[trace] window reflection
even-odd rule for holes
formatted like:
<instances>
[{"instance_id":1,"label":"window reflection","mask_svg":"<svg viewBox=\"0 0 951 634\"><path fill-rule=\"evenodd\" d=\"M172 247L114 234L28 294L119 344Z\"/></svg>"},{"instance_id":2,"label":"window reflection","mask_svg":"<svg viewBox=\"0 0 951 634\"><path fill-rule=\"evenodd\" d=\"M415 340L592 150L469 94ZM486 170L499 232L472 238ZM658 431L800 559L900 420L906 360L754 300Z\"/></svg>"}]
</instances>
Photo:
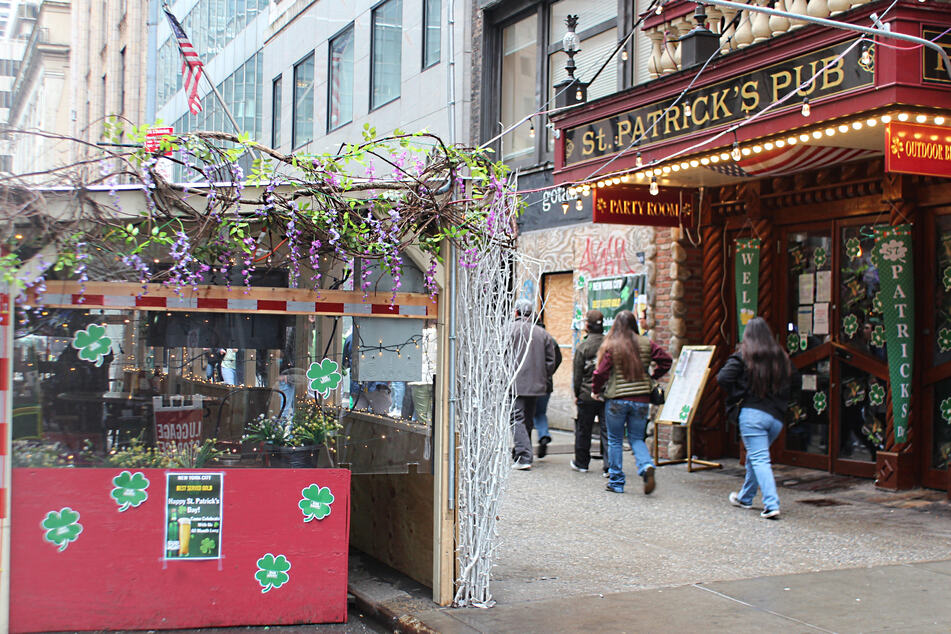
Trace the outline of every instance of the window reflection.
<instances>
[{"instance_id":1,"label":"window reflection","mask_svg":"<svg viewBox=\"0 0 951 634\"><path fill-rule=\"evenodd\" d=\"M880 287L878 269L873 261L872 254L875 241L875 227L870 225L843 227L841 234L840 271L840 340L847 345L863 352L883 362L887 360L882 303L879 293Z\"/></svg>"}]
</instances>

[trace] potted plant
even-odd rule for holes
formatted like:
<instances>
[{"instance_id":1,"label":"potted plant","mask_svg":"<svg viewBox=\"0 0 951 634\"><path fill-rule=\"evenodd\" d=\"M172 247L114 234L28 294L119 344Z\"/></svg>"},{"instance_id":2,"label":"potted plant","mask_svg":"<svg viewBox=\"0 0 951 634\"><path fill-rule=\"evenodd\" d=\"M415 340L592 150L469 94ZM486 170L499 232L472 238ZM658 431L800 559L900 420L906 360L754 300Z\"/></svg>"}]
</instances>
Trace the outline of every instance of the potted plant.
<instances>
[{"instance_id":1,"label":"potted plant","mask_svg":"<svg viewBox=\"0 0 951 634\"><path fill-rule=\"evenodd\" d=\"M276 417L271 417L261 414L253 421L247 425L242 441L258 443L264 446L265 463L269 464L271 458L279 454L283 448L291 442L290 429L283 419Z\"/></svg>"},{"instance_id":2,"label":"potted plant","mask_svg":"<svg viewBox=\"0 0 951 634\"><path fill-rule=\"evenodd\" d=\"M334 418L325 412L314 400L302 400L295 403L295 407L291 417L290 436L290 441L285 449L290 465L295 467L316 466L316 453L319 447L326 446L327 442L334 437L341 426Z\"/></svg>"}]
</instances>

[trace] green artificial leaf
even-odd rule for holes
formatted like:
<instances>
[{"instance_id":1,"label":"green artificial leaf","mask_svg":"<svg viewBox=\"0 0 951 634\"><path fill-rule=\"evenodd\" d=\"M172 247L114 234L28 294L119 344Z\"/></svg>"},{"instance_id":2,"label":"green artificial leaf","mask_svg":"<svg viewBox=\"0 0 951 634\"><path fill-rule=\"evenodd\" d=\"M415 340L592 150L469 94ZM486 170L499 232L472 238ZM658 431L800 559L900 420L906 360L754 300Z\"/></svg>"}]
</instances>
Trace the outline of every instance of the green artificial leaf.
<instances>
[{"instance_id":1,"label":"green artificial leaf","mask_svg":"<svg viewBox=\"0 0 951 634\"><path fill-rule=\"evenodd\" d=\"M273 588L279 588L290 579L287 572L291 567L290 563L283 554L275 556L269 552L257 561L258 572L256 572L254 576L262 587L262 593L266 593Z\"/></svg>"},{"instance_id":2,"label":"green artificial leaf","mask_svg":"<svg viewBox=\"0 0 951 634\"><path fill-rule=\"evenodd\" d=\"M59 512L50 511L41 523L41 527L47 530L44 536L45 541L58 545L61 553L69 544L77 539L83 528L79 522L80 514L68 507L64 507Z\"/></svg>"},{"instance_id":3,"label":"green artificial leaf","mask_svg":"<svg viewBox=\"0 0 951 634\"><path fill-rule=\"evenodd\" d=\"M110 494L121 508L118 509L121 513L131 507L137 507L143 503L148 497L147 490L149 483L148 479L140 471L132 474L128 471L123 471L112 480L115 487Z\"/></svg>"},{"instance_id":4,"label":"green artificial leaf","mask_svg":"<svg viewBox=\"0 0 951 634\"><path fill-rule=\"evenodd\" d=\"M313 484L302 490L302 498L298 505L305 517L305 522L309 522L314 519L321 520L331 513L331 505L334 501L334 496L328 487L321 488L316 484Z\"/></svg>"}]
</instances>

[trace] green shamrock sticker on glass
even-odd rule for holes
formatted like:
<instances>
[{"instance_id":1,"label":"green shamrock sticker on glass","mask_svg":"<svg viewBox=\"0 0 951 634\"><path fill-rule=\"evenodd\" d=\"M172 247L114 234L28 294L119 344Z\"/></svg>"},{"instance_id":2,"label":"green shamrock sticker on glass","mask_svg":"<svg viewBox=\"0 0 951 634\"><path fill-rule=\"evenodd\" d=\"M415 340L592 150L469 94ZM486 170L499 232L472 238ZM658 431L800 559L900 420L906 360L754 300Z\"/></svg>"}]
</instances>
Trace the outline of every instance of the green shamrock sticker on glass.
<instances>
[{"instance_id":1,"label":"green shamrock sticker on glass","mask_svg":"<svg viewBox=\"0 0 951 634\"><path fill-rule=\"evenodd\" d=\"M328 359L323 359L320 363L313 362L307 372L306 375L310 382L310 390L319 393L322 398L326 398L332 390L336 389L341 380L341 376L338 370L339 366L335 361Z\"/></svg>"},{"instance_id":2,"label":"green shamrock sticker on glass","mask_svg":"<svg viewBox=\"0 0 951 634\"><path fill-rule=\"evenodd\" d=\"M880 292L874 296L872 304L872 311L876 313L883 313L884 305L882 299L882 293Z\"/></svg>"},{"instance_id":3,"label":"green shamrock sticker on glass","mask_svg":"<svg viewBox=\"0 0 951 634\"><path fill-rule=\"evenodd\" d=\"M800 338L800 350L803 351L807 350L808 346L808 336L803 336L801 337Z\"/></svg>"},{"instance_id":4,"label":"green shamrock sticker on glass","mask_svg":"<svg viewBox=\"0 0 951 634\"><path fill-rule=\"evenodd\" d=\"M940 404L940 410L942 419L948 424L951 424L951 396L942 400Z\"/></svg>"},{"instance_id":5,"label":"green shamrock sticker on glass","mask_svg":"<svg viewBox=\"0 0 951 634\"><path fill-rule=\"evenodd\" d=\"M942 277L942 281L943 287L946 292L951 290L951 266L947 266L943 271Z\"/></svg>"},{"instance_id":6,"label":"green shamrock sticker on glass","mask_svg":"<svg viewBox=\"0 0 951 634\"><path fill-rule=\"evenodd\" d=\"M304 521L309 522L315 519L320 520L331 514L331 505L334 501L334 497L329 488L325 487L321 488L316 484L313 484L302 490L302 497L298 505L305 517Z\"/></svg>"},{"instance_id":7,"label":"green shamrock sticker on glass","mask_svg":"<svg viewBox=\"0 0 951 634\"><path fill-rule=\"evenodd\" d=\"M946 352L951 351L951 330L945 328L941 328L938 333L938 343L940 352Z\"/></svg>"},{"instance_id":8,"label":"green shamrock sticker on glass","mask_svg":"<svg viewBox=\"0 0 951 634\"><path fill-rule=\"evenodd\" d=\"M96 367L101 366L104 357L109 354L112 346L112 340L106 336L106 331L105 327L97 324L91 324L86 330L79 330L75 332L71 345L74 349L78 350L78 358L94 363Z\"/></svg>"},{"instance_id":9,"label":"green shamrock sticker on glass","mask_svg":"<svg viewBox=\"0 0 951 634\"><path fill-rule=\"evenodd\" d=\"M681 409L678 415L679 420L683 422L687 422L691 408L691 405L684 405Z\"/></svg>"},{"instance_id":10,"label":"green shamrock sticker on glass","mask_svg":"<svg viewBox=\"0 0 951 634\"><path fill-rule=\"evenodd\" d=\"M876 382L870 386L868 396L870 405L875 406L880 406L884 403L885 397L885 390L882 384Z\"/></svg>"},{"instance_id":11,"label":"green shamrock sticker on glass","mask_svg":"<svg viewBox=\"0 0 951 634\"><path fill-rule=\"evenodd\" d=\"M208 554L213 552L215 548L215 541L210 538L204 538L201 543L199 549L204 554Z\"/></svg>"},{"instance_id":12,"label":"green shamrock sticker on glass","mask_svg":"<svg viewBox=\"0 0 951 634\"><path fill-rule=\"evenodd\" d=\"M41 527L47 530L43 538L50 543L59 545L59 552L64 551L71 542L76 541L83 528L79 522L80 514L67 506L58 511L50 511L41 523Z\"/></svg>"},{"instance_id":13,"label":"green shamrock sticker on glass","mask_svg":"<svg viewBox=\"0 0 951 634\"><path fill-rule=\"evenodd\" d=\"M883 347L885 343L885 334L884 327L880 325L876 325L871 334L870 341L871 345L875 347Z\"/></svg>"},{"instance_id":14,"label":"green shamrock sticker on glass","mask_svg":"<svg viewBox=\"0 0 951 634\"><path fill-rule=\"evenodd\" d=\"M824 392L816 392L813 397L813 405L817 413L822 413L826 409L827 405L827 398Z\"/></svg>"},{"instance_id":15,"label":"green shamrock sticker on glass","mask_svg":"<svg viewBox=\"0 0 951 634\"><path fill-rule=\"evenodd\" d=\"M843 329L847 336L851 339L856 334L859 325L857 316L853 314L849 314L843 321Z\"/></svg>"},{"instance_id":16,"label":"green shamrock sticker on glass","mask_svg":"<svg viewBox=\"0 0 951 634\"><path fill-rule=\"evenodd\" d=\"M846 254L850 260L854 260L861 256L861 246L860 241L856 238L849 238L846 242Z\"/></svg>"},{"instance_id":17,"label":"green shamrock sticker on glass","mask_svg":"<svg viewBox=\"0 0 951 634\"><path fill-rule=\"evenodd\" d=\"M787 350L791 353L795 353L799 347L799 335L795 333L788 333L786 342L787 346Z\"/></svg>"},{"instance_id":18,"label":"green shamrock sticker on glass","mask_svg":"<svg viewBox=\"0 0 951 634\"><path fill-rule=\"evenodd\" d=\"M826 249L823 247L817 247L814 252L813 257L816 270L822 269L826 262L827 262L828 256Z\"/></svg>"},{"instance_id":19,"label":"green shamrock sticker on glass","mask_svg":"<svg viewBox=\"0 0 951 634\"><path fill-rule=\"evenodd\" d=\"M265 593L274 588L279 588L289 580L289 575L286 573L291 569L291 564L283 554L275 556L269 552L257 561L258 570L254 576L263 588L261 593Z\"/></svg>"},{"instance_id":20,"label":"green shamrock sticker on glass","mask_svg":"<svg viewBox=\"0 0 951 634\"><path fill-rule=\"evenodd\" d=\"M148 498L147 489L149 485L149 480L140 472L132 474L128 471L123 471L112 480L115 487L112 491L111 495L119 506L119 511L123 512L131 507L138 507Z\"/></svg>"}]
</instances>

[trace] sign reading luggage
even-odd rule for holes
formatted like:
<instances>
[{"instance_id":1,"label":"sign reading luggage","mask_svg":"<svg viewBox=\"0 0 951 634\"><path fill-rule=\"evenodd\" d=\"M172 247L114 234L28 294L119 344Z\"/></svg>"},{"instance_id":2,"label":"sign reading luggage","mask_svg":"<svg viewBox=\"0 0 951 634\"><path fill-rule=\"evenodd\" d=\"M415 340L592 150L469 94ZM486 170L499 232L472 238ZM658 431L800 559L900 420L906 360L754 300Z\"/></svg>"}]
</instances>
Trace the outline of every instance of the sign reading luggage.
<instances>
[{"instance_id":1,"label":"sign reading luggage","mask_svg":"<svg viewBox=\"0 0 951 634\"><path fill-rule=\"evenodd\" d=\"M222 486L222 473L168 473L166 493L166 523L164 558L169 559L205 560L221 558Z\"/></svg>"}]
</instances>

